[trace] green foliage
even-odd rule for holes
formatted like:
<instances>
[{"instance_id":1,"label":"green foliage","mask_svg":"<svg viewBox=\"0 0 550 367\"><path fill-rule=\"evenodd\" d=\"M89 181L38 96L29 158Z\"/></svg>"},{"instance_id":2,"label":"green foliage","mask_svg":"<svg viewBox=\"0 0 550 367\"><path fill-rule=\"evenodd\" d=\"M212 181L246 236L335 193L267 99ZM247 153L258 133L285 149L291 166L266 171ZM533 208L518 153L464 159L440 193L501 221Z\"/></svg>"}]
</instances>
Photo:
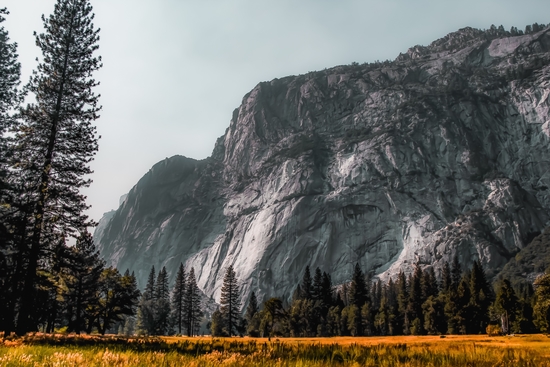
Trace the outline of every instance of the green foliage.
<instances>
[{"instance_id":1,"label":"green foliage","mask_svg":"<svg viewBox=\"0 0 550 367\"><path fill-rule=\"evenodd\" d=\"M509 280L505 279L500 283L497 291L495 300L493 307L494 312L499 315L501 319L502 332L507 335L510 331L510 324L514 323L516 319L516 314L518 313L520 304L515 292L511 285Z\"/></svg>"},{"instance_id":2,"label":"green foliage","mask_svg":"<svg viewBox=\"0 0 550 367\"><path fill-rule=\"evenodd\" d=\"M224 319L222 313L221 313L218 308L217 310L213 312L211 319L211 325L210 327L211 335L215 337L223 336L227 336L224 329Z\"/></svg>"},{"instance_id":3,"label":"green foliage","mask_svg":"<svg viewBox=\"0 0 550 367\"><path fill-rule=\"evenodd\" d=\"M260 321L259 308L257 298L254 291L252 292L250 298L246 311L245 318L247 324L246 331L247 334L252 337L258 337L260 334Z\"/></svg>"},{"instance_id":4,"label":"green foliage","mask_svg":"<svg viewBox=\"0 0 550 367\"><path fill-rule=\"evenodd\" d=\"M534 322L537 327L543 332L550 333L550 272L549 272L537 278L535 282L535 296L536 301L534 309Z\"/></svg>"},{"instance_id":5,"label":"green foliage","mask_svg":"<svg viewBox=\"0 0 550 367\"><path fill-rule=\"evenodd\" d=\"M135 314L140 294L137 288L135 279L132 275L121 276L117 269L110 267L103 271L99 280L99 303L96 312L96 319L98 330L103 335L115 321L123 321L123 316L127 315L131 316Z\"/></svg>"}]
</instances>

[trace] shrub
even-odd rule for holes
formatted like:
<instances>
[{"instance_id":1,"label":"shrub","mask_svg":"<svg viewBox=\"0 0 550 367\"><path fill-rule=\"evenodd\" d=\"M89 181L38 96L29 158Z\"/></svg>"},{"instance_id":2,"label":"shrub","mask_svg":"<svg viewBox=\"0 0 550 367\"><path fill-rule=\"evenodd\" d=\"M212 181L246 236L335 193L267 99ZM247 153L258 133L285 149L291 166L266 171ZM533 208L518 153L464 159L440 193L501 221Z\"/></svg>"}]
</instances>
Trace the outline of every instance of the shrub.
<instances>
[{"instance_id":1,"label":"shrub","mask_svg":"<svg viewBox=\"0 0 550 367\"><path fill-rule=\"evenodd\" d=\"M486 327L486 333L490 336L497 336L502 335L501 328L499 325L491 324Z\"/></svg>"}]
</instances>

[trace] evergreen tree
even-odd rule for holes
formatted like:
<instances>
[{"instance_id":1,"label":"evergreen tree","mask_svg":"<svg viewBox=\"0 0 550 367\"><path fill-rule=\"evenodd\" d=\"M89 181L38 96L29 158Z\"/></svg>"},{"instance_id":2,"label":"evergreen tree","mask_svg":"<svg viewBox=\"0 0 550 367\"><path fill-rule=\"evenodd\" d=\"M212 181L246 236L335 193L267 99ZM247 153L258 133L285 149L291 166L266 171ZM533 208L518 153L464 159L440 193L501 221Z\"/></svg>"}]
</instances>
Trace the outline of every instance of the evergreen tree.
<instances>
[{"instance_id":1,"label":"evergreen tree","mask_svg":"<svg viewBox=\"0 0 550 367\"><path fill-rule=\"evenodd\" d=\"M403 271L401 271L398 276L398 279L396 285L397 289L398 321L397 320L398 333L408 334L409 332L410 321L407 317L407 310L409 295L408 291L408 287L406 277Z\"/></svg>"},{"instance_id":2,"label":"evergreen tree","mask_svg":"<svg viewBox=\"0 0 550 367\"><path fill-rule=\"evenodd\" d=\"M436 297L439 293L439 285L433 267L428 268L430 269L425 270L423 274L421 283L422 295L423 301L425 301L431 296Z\"/></svg>"},{"instance_id":3,"label":"evergreen tree","mask_svg":"<svg viewBox=\"0 0 550 367\"><path fill-rule=\"evenodd\" d=\"M453 315L455 322L456 328L455 333L466 334L470 332L472 323L471 314L469 307L471 296L469 281L469 274L465 273L459 283L457 293L457 298L456 307L457 311L455 315Z\"/></svg>"},{"instance_id":4,"label":"evergreen tree","mask_svg":"<svg viewBox=\"0 0 550 367\"><path fill-rule=\"evenodd\" d=\"M0 28L0 220L0 246L5 246L8 239L9 230L5 227L7 223L6 215L12 211L7 210L10 201L6 195L8 166L8 159L10 155L9 140L6 134L12 129L16 123L12 113L18 106L21 101L22 96L18 89L20 82L20 64L17 60L17 44L8 42L10 41L7 30L2 25ZM6 8L0 9L0 25L7 19L3 16L9 14ZM0 265L5 263L5 252L0 252Z\"/></svg>"},{"instance_id":5,"label":"evergreen tree","mask_svg":"<svg viewBox=\"0 0 550 367\"><path fill-rule=\"evenodd\" d=\"M414 332L415 335L423 335L423 321L422 304L424 303L422 291L423 275L422 271L418 263L415 266L414 272L411 279L409 297L407 309L407 318L413 322L417 319L420 320L415 324L416 326Z\"/></svg>"},{"instance_id":6,"label":"evergreen tree","mask_svg":"<svg viewBox=\"0 0 550 367\"><path fill-rule=\"evenodd\" d=\"M470 296L470 300L468 304L468 333L484 333L489 320L489 308L492 302L492 292L488 282L487 282L485 273L480 263L476 259L470 272L469 280Z\"/></svg>"},{"instance_id":7,"label":"evergreen tree","mask_svg":"<svg viewBox=\"0 0 550 367\"><path fill-rule=\"evenodd\" d=\"M334 302L334 300L333 302L334 296L332 286L332 282L331 277L328 273L324 272L323 271L323 276L321 288L321 299L323 303L327 309L332 306L333 306Z\"/></svg>"},{"instance_id":8,"label":"evergreen tree","mask_svg":"<svg viewBox=\"0 0 550 367\"><path fill-rule=\"evenodd\" d=\"M202 317L201 302L200 291L196 283L194 268L191 268L187 278L186 290L186 294L185 298L187 313L186 321L187 333L188 336L194 336L198 331L200 325L200 321Z\"/></svg>"},{"instance_id":9,"label":"evergreen tree","mask_svg":"<svg viewBox=\"0 0 550 367\"><path fill-rule=\"evenodd\" d=\"M156 275L154 266L152 266L145 289L141 297L138 308L136 326L138 335L153 335L155 332L155 286Z\"/></svg>"},{"instance_id":10,"label":"evergreen tree","mask_svg":"<svg viewBox=\"0 0 550 367\"><path fill-rule=\"evenodd\" d=\"M43 60L39 65L28 86L28 90L34 94L36 102L27 106L22 112L23 122L17 135L19 151L17 166L23 178L30 184L36 183L28 197L32 204L31 231L28 237L29 246L17 323L17 330L20 335L37 327L33 317L33 299L35 295L37 273L44 248L51 242L50 236L57 234L72 236L93 224L83 212L89 207L85 204L85 197L78 190L89 185L91 180L83 178L91 172L89 164L97 150L97 140L92 122L98 118L98 96L91 91L98 83L91 79L92 73L101 67L100 58L94 56L99 38L98 30L94 30L92 8L88 0L57 0L53 14L47 19L43 17L46 32L37 36L36 41L42 52Z\"/></svg>"},{"instance_id":11,"label":"evergreen tree","mask_svg":"<svg viewBox=\"0 0 550 367\"><path fill-rule=\"evenodd\" d=\"M173 320L178 333L178 334L182 334L185 327L186 316L187 311L185 307L186 305L185 301L186 285L186 275L183 264L180 263L173 290L172 295L172 304Z\"/></svg>"},{"instance_id":12,"label":"evergreen tree","mask_svg":"<svg viewBox=\"0 0 550 367\"><path fill-rule=\"evenodd\" d=\"M313 280L312 288L311 292L312 300L317 301L322 301L323 285L323 278L322 273L319 267L317 267L315 271L315 274Z\"/></svg>"},{"instance_id":13,"label":"evergreen tree","mask_svg":"<svg viewBox=\"0 0 550 367\"><path fill-rule=\"evenodd\" d=\"M445 317L444 308L444 304L439 297L433 296L435 295L430 295L427 300L423 303L422 307L423 311L423 320L424 322L423 327L425 332L430 335L434 335L441 334L445 333L447 329L447 325Z\"/></svg>"},{"instance_id":14,"label":"evergreen tree","mask_svg":"<svg viewBox=\"0 0 550 367\"><path fill-rule=\"evenodd\" d=\"M264 336L268 336L269 339L273 335L276 323L287 317L281 300L277 298L271 298L264 302L263 318L262 323L264 326L262 329Z\"/></svg>"},{"instance_id":15,"label":"evergreen tree","mask_svg":"<svg viewBox=\"0 0 550 367\"><path fill-rule=\"evenodd\" d=\"M292 302L303 299L302 298L302 290L300 284L298 284L295 289L292 296Z\"/></svg>"},{"instance_id":16,"label":"evergreen tree","mask_svg":"<svg viewBox=\"0 0 550 367\"><path fill-rule=\"evenodd\" d=\"M330 308L327 314L327 336L334 336L343 335L340 329L340 317L342 309L337 305Z\"/></svg>"},{"instance_id":17,"label":"evergreen tree","mask_svg":"<svg viewBox=\"0 0 550 367\"><path fill-rule=\"evenodd\" d=\"M453 259L451 269L451 279L453 287L453 288L458 289L458 287L462 277L462 271L458 256L456 253Z\"/></svg>"},{"instance_id":18,"label":"evergreen tree","mask_svg":"<svg viewBox=\"0 0 550 367\"><path fill-rule=\"evenodd\" d=\"M493 307L494 311L501 316L501 323L502 331L505 335L509 333L511 324L515 321L516 315L519 309L520 304L516 294L510 283L508 279L504 279L499 286L498 290L496 294L496 298Z\"/></svg>"},{"instance_id":19,"label":"evergreen tree","mask_svg":"<svg viewBox=\"0 0 550 367\"><path fill-rule=\"evenodd\" d=\"M7 30L2 26L0 28L0 205L0 243L5 247L9 232L5 225L7 224L5 215L12 211L7 210L9 201L6 195L8 169L7 168L8 160L10 153L9 145L9 140L6 134L13 128L16 123L12 113L18 106L21 101L21 95L18 89L20 82L20 64L17 60L17 44L8 42L10 41ZM3 16L9 14L6 8L0 9L0 25L7 19ZM0 252L0 265L5 263L6 261L4 252Z\"/></svg>"},{"instance_id":20,"label":"evergreen tree","mask_svg":"<svg viewBox=\"0 0 550 367\"><path fill-rule=\"evenodd\" d=\"M349 290L349 299L350 305L356 306L348 311L348 326L353 335L363 335L363 322L361 312L363 305L369 301L368 290L364 275L358 263L356 264ZM351 325L352 321L356 323L352 328Z\"/></svg>"},{"instance_id":21,"label":"evergreen tree","mask_svg":"<svg viewBox=\"0 0 550 367\"><path fill-rule=\"evenodd\" d=\"M24 265L26 255L23 251L23 246L19 245L18 236L26 227L25 216L26 208L18 206L19 198L23 193L18 191L18 186L14 184L13 179L19 176L9 174L13 171L8 168L12 160L13 148L13 142L8 133L16 128L17 120L12 112L16 110L20 104L22 95L18 92L18 86L20 82L20 65L17 60L17 43L10 43L8 32L2 25L0 29L0 270L0 322L0 331L4 331L8 336L15 328L15 319L17 303L22 287ZM6 20L4 16L10 14L5 7L0 12L0 24Z\"/></svg>"},{"instance_id":22,"label":"evergreen tree","mask_svg":"<svg viewBox=\"0 0 550 367\"><path fill-rule=\"evenodd\" d=\"M70 249L69 260L65 282L67 290L63 296L65 299L66 317L68 321L68 331L80 334L80 332L88 329L89 319L93 316L88 313L90 306L98 305L99 300L98 293L99 283L105 264L101 258L90 234L86 232L80 236L75 245Z\"/></svg>"},{"instance_id":23,"label":"evergreen tree","mask_svg":"<svg viewBox=\"0 0 550 367\"><path fill-rule=\"evenodd\" d=\"M441 279L441 285L442 291L447 293L451 289L453 285L451 271L450 267L448 262L445 262L442 270Z\"/></svg>"},{"instance_id":24,"label":"evergreen tree","mask_svg":"<svg viewBox=\"0 0 550 367\"><path fill-rule=\"evenodd\" d=\"M546 274L539 276L534 283L535 289L534 323L541 332L550 333L550 271L547 270Z\"/></svg>"},{"instance_id":25,"label":"evergreen tree","mask_svg":"<svg viewBox=\"0 0 550 367\"><path fill-rule=\"evenodd\" d=\"M210 330L213 337L225 336L223 328L224 324L224 320L222 314L219 309L216 309L213 313L211 317Z\"/></svg>"},{"instance_id":26,"label":"evergreen tree","mask_svg":"<svg viewBox=\"0 0 550 367\"><path fill-rule=\"evenodd\" d=\"M355 266L354 271L349 289L349 300L350 304L354 304L360 309L368 300L367 286L364 275L358 263Z\"/></svg>"},{"instance_id":27,"label":"evergreen tree","mask_svg":"<svg viewBox=\"0 0 550 367\"><path fill-rule=\"evenodd\" d=\"M124 315L134 316L139 299L140 293L136 286L135 278L131 276L121 276L117 269L111 267L104 270L99 281L99 289L100 295L98 311L96 317L99 332L104 335L114 322L122 321Z\"/></svg>"},{"instance_id":28,"label":"evergreen tree","mask_svg":"<svg viewBox=\"0 0 550 367\"><path fill-rule=\"evenodd\" d=\"M313 289L312 279L311 277L309 265L305 268L304 274L301 285L301 298L304 299L312 299L312 293Z\"/></svg>"},{"instance_id":29,"label":"evergreen tree","mask_svg":"<svg viewBox=\"0 0 550 367\"><path fill-rule=\"evenodd\" d=\"M257 298L254 291L252 292L250 298L246 311L245 317L247 324L247 334L252 337L259 337L259 308Z\"/></svg>"},{"instance_id":30,"label":"evergreen tree","mask_svg":"<svg viewBox=\"0 0 550 367\"><path fill-rule=\"evenodd\" d=\"M170 323L169 324L170 308L170 299L167 273L164 266L159 273L155 285L154 320L155 327L154 332L155 335L164 335L168 334Z\"/></svg>"},{"instance_id":31,"label":"evergreen tree","mask_svg":"<svg viewBox=\"0 0 550 367\"><path fill-rule=\"evenodd\" d=\"M239 287L237 281L236 275L232 265L230 265L226 271L221 291L221 297L220 301L221 307L220 311L225 321L225 328L227 335L232 336L238 324L240 315L239 311L240 303Z\"/></svg>"},{"instance_id":32,"label":"evergreen tree","mask_svg":"<svg viewBox=\"0 0 550 367\"><path fill-rule=\"evenodd\" d=\"M156 278L156 274L154 266L152 266L149 274L147 283L145 289L143 293L143 298L146 300L154 300L155 294L155 288L156 283L155 282Z\"/></svg>"}]
</instances>

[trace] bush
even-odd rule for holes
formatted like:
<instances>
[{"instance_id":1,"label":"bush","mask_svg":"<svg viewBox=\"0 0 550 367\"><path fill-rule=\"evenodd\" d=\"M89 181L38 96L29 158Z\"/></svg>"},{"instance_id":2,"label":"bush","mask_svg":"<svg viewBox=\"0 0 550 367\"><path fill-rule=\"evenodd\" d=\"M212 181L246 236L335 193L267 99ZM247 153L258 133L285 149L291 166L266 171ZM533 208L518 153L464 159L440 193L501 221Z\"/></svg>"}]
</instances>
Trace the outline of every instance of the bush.
<instances>
[{"instance_id":1,"label":"bush","mask_svg":"<svg viewBox=\"0 0 550 367\"><path fill-rule=\"evenodd\" d=\"M486 333L490 336L497 336L502 335L501 328L499 325L491 324L486 327Z\"/></svg>"}]
</instances>

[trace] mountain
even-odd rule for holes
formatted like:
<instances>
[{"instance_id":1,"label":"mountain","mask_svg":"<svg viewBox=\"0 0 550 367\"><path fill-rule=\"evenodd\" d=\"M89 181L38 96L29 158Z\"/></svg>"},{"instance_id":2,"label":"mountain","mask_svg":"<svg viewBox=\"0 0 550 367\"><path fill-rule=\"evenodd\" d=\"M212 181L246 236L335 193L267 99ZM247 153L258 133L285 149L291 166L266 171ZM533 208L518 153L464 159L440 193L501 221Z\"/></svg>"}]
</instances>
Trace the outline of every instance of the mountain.
<instances>
[{"instance_id":1,"label":"mountain","mask_svg":"<svg viewBox=\"0 0 550 367\"><path fill-rule=\"evenodd\" d=\"M497 276L500 279L506 279L510 280L512 285L519 288L527 283L532 285L534 281L538 276L543 275L546 270L550 268L550 227L547 227L541 234L533 239L528 245L523 248L508 262Z\"/></svg>"},{"instance_id":2,"label":"mountain","mask_svg":"<svg viewBox=\"0 0 550 367\"><path fill-rule=\"evenodd\" d=\"M550 27L525 34L513 34L493 27L486 31L464 28L426 46L415 46L392 62L343 66L259 83L234 111L229 128L217 142L210 158L198 161L178 155L159 162L140 180L95 239L107 263L135 271L142 287L151 266L166 266L172 278L180 262L197 270L199 286L207 296L219 299L224 272L231 263L243 287L243 306L252 290L262 297L289 297L307 265L329 272L335 285L350 280L353 265L358 262L367 273L385 279L401 271L410 272L415 262L438 269L457 254L464 268L479 259L491 279L550 222Z\"/></svg>"}]
</instances>

